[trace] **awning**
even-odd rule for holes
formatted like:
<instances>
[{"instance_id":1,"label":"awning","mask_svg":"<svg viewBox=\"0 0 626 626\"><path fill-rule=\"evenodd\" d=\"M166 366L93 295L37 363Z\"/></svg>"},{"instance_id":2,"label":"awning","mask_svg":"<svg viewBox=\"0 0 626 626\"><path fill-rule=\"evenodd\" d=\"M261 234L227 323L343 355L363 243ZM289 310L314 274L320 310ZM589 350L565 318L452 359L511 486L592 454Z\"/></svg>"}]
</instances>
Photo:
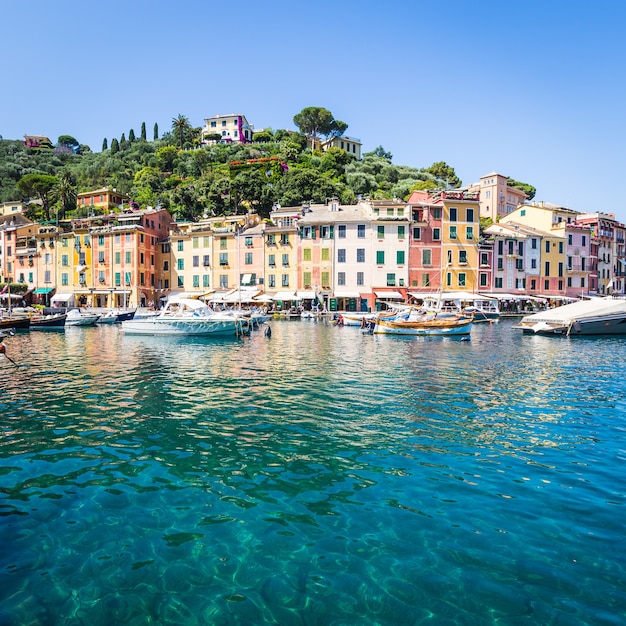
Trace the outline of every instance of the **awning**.
<instances>
[{"instance_id":1,"label":"awning","mask_svg":"<svg viewBox=\"0 0 626 626\"><path fill-rule=\"evenodd\" d=\"M254 285L252 277L252 274L243 274L241 278L241 283L239 283L243 286L247 286Z\"/></svg>"},{"instance_id":2,"label":"awning","mask_svg":"<svg viewBox=\"0 0 626 626\"><path fill-rule=\"evenodd\" d=\"M404 296L400 292L394 291L374 291L375 296L380 299L404 299Z\"/></svg>"},{"instance_id":3,"label":"awning","mask_svg":"<svg viewBox=\"0 0 626 626\"><path fill-rule=\"evenodd\" d=\"M293 292L278 292L274 295L273 299L276 301L293 301L298 299L295 293Z\"/></svg>"},{"instance_id":4,"label":"awning","mask_svg":"<svg viewBox=\"0 0 626 626\"><path fill-rule=\"evenodd\" d=\"M360 298L360 294L359 292L347 291L335 291L334 293L334 297L339 298Z\"/></svg>"},{"instance_id":5,"label":"awning","mask_svg":"<svg viewBox=\"0 0 626 626\"><path fill-rule=\"evenodd\" d=\"M36 295L39 294L47 294L54 290L54 288L36 288L33 293Z\"/></svg>"},{"instance_id":6,"label":"awning","mask_svg":"<svg viewBox=\"0 0 626 626\"><path fill-rule=\"evenodd\" d=\"M189 299L194 299L198 298L202 295L202 292L171 292L167 297L168 301L182 298Z\"/></svg>"},{"instance_id":7,"label":"awning","mask_svg":"<svg viewBox=\"0 0 626 626\"><path fill-rule=\"evenodd\" d=\"M234 303L243 302L249 302L253 301L254 297L261 291L255 289L253 290L236 290L224 296L224 302Z\"/></svg>"},{"instance_id":8,"label":"awning","mask_svg":"<svg viewBox=\"0 0 626 626\"><path fill-rule=\"evenodd\" d=\"M296 291L297 299L302 300L312 300L316 298L316 295L314 291Z\"/></svg>"},{"instance_id":9,"label":"awning","mask_svg":"<svg viewBox=\"0 0 626 626\"><path fill-rule=\"evenodd\" d=\"M617 260L620 262L623 266L626 266L626 260L621 258Z\"/></svg>"},{"instance_id":10,"label":"awning","mask_svg":"<svg viewBox=\"0 0 626 626\"><path fill-rule=\"evenodd\" d=\"M52 297L52 301L66 302L74 298L74 294L72 293L59 293Z\"/></svg>"},{"instance_id":11,"label":"awning","mask_svg":"<svg viewBox=\"0 0 626 626\"><path fill-rule=\"evenodd\" d=\"M273 296L272 296L268 294L262 294L262 295L255 297L253 301L256 302L271 302L274 300Z\"/></svg>"},{"instance_id":12,"label":"awning","mask_svg":"<svg viewBox=\"0 0 626 626\"><path fill-rule=\"evenodd\" d=\"M76 269L79 273L84 272L87 268L89 266L85 265L78 265Z\"/></svg>"}]
</instances>

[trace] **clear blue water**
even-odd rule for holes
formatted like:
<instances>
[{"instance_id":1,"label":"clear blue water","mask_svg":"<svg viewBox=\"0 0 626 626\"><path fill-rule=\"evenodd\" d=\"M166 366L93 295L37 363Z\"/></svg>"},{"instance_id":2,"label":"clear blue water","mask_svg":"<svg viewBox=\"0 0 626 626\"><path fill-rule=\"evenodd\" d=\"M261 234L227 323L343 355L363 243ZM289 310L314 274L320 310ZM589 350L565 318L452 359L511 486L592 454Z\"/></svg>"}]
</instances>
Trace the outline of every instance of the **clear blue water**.
<instances>
[{"instance_id":1,"label":"clear blue water","mask_svg":"<svg viewBox=\"0 0 626 626\"><path fill-rule=\"evenodd\" d=\"M622 624L626 622L626 477L625 338L550 338L523 336L508 323L474 327L471 340L362 336L358 329L306 321L273 323L271 339L258 332L242 340L125 337L117 327L69 328L62 332L33 332L7 339L8 353L22 366L0 363L0 625L74 624L278 624L283 625Z\"/></svg>"}]
</instances>

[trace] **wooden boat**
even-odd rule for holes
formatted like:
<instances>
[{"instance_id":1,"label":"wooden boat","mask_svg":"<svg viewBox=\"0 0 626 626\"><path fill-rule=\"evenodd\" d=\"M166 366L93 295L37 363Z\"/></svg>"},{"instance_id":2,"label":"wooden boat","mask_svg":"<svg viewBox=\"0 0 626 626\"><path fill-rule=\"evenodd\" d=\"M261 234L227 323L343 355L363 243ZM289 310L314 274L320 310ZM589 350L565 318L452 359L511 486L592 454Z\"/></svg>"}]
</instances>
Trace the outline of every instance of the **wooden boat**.
<instances>
[{"instance_id":1,"label":"wooden boat","mask_svg":"<svg viewBox=\"0 0 626 626\"><path fill-rule=\"evenodd\" d=\"M65 327L67 314L63 313L58 314L44 315L31 317L30 322L30 329L33 330L61 329Z\"/></svg>"},{"instance_id":2,"label":"wooden boat","mask_svg":"<svg viewBox=\"0 0 626 626\"><path fill-rule=\"evenodd\" d=\"M626 335L626 300L604 297L584 300L526 316L512 328L520 329L527 334L552 335Z\"/></svg>"},{"instance_id":3,"label":"wooden boat","mask_svg":"<svg viewBox=\"0 0 626 626\"><path fill-rule=\"evenodd\" d=\"M28 330L30 326L31 321L29 317L25 316L8 316L4 317L0 317L0 331L9 329L22 330Z\"/></svg>"},{"instance_id":4,"label":"wooden boat","mask_svg":"<svg viewBox=\"0 0 626 626\"><path fill-rule=\"evenodd\" d=\"M440 316L435 313L424 312L419 310L411 310L407 312L395 315L385 315L379 314L374 321L373 334L413 335L418 336L453 336L470 334L473 319L462 316Z\"/></svg>"}]
</instances>

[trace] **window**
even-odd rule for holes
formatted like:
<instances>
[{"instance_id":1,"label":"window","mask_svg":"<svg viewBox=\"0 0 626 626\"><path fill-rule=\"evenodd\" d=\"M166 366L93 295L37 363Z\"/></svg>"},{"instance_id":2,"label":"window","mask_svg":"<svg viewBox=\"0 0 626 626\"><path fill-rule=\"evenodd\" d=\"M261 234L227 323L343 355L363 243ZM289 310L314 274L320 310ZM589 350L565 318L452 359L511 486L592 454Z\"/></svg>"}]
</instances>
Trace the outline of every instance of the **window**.
<instances>
[{"instance_id":1,"label":"window","mask_svg":"<svg viewBox=\"0 0 626 626\"><path fill-rule=\"evenodd\" d=\"M537 239L533 238L531 240L531 249L537 249Z\"/></svg>"},{"instance_id":2,"label":"window","mask_svg":"<svg viewBox=\"0 0 626 626\"><path fill-rule=\"evenodd\" d=\"M329 261L330 259L330 248L322 248L321 255L321 260L324 261Z\"/></svg>"},{"instance_id":3,"label":"window","mask_svg":"<svg viewBox=\"0 0 626 626\"><path fill-rule=\"evenodd\" d=\"M276 284L275 280L275 276L274 274L270 274L269 276L268 274L268 287L271 288L275 288Z\"/></svg>"},{"instance_id":4,"label":"window","mask_svg":"<svg viewBox=\"0 0 626 626\"><path fill-rule=\"evenodd\" d=\"M581 243L582 247L585 247L586 245L586 235L582 235L582 239Z\"/></svg>"},{"instance_id":5,"label":"window","mask_svg":"<svg viewBox=\"0 0 626 626\"><path fill-rule=\"evenodd\" d=\"M194 255L192 258L192 266L195 267L199 267L199 257L198 255Z\"/></svg>"},{"instance_id":6,"label":"window","mask_svg":"<svg viewBox=\"0 0 626 626\"><path fill-rule=\"evenodd\" d=\"M487 287L487 274L483 272L484 273L480 273L479 277L479 281L480 287Z\"/></svg>"},{"instance_id":7,"label":"window","mask_svg":"<svg viewBox=\"0 0 626 626\"><path fill-rule=\"evenodd\" d=\"M208 255L203 255L203 266L205 267L209 267L210 265L210 256Z\"/></svg>"},{"instance_id":8,"label":"window","mask_svg":"<svg viewBox=\"0 0 626 626\"><path fill-rule=\"evenodd\" d=\"M105 255L104 251L99 251L98 254L98 262L100 263L104 263L105 261Z\"/></svg>"},{"instance_id":9,"label":"window","mask_svg":"<svg viewBox=\"0 0 626 626\"><path fill-rule=\"evenodd\" d=\"M426 273L422 275L422 285L423 287L427 287L430 286L430 275Z\"/></svg>"},{"instance_id":10,"label":"window","mask_svg":"<svg viewBox=\"0 0 626 626\"><path fill-rule=\"evenodd\" d=\"M165 271L169 271L169 261L165 260L163 263L163 270Z\"/></svg>"},{"instance_id":11,"label":"window","mask_svg":"<svg viewBox=\"0 0 626 626\"><path fill-rule=\"evenodd\" d=\"M364 272L357 272L356 277L356 284L359 286L363 286L364 284Z\"/></svg>"},{"instance_id":12,"label":"window","mask_svg":"<svg viewBox=\"0 0 626 626\"><path fill-rule=\"evenodd\" d=\"M311 272L303 272L303 281L305 288L310 288L312 283L312 276Z\"/></svg>"},{"instance_id":13,"label":"window","mask_svg":"<svg viewBox=\"0 0 626 626\"><path fill-rule=\"evenodd\" d=\"M358 248L356 251L356 259L358 263L364 263L365 261L365 249L363 248Z\"/></svg>"},{"instance_id":14,"label":"window","mask_svg":"<svg viewBox=\"0 0 626 626\"><path fill-rule=\"evenodd\" d=\"M488 264L488 254L483 252L483 253L480 254L480 265L483 266L487 266Z\"/></svg>"},{"instance_id":15,"label":"window","mask_svg":"<svg viewBox=\"0 0 626 626\"><path fill-rule=\"evenodd\" d=\"M376 254L376 263L379 265L383 265L384 263L384 259L385 255L384 251L377 251Z\"/></svg>"},{"instance_id":16,"label":"window","mask_svg":"<svg viewBox=\"0 0 626 626\"><path fill-rule=\"evenodd\" d=\"M65 267L69 266L69 264L68 255L62 255L61 260L61 265Z\"/></svg>"},{"instance_id":17,"label":"window","mask_svg":"<svg viewBox=\"0 0 626 626\"><path fill-rule=\"evenodd\" d=\"M98 274L98 282L100 283L104 283L105 281L105 272L103 271L99 271Z\"/></svg>"},{"instance_id":18,"label":"window","mask_svg":"<svg viewBox=\"0 0 626 626\"><path fill-rule=\"evenodd\" d=\"M274 246L276 243L274 234L269 234L267 237L267 245L272 246Z\"/></svg>"},{"instance_id":19,"label":"window","mask_svg":"<svg viewBox=\"0 0 626 626\"><path fill-rule=\"evenodd\" d=\"M432 218L436 220L440 220L441 218L441 208L432 208L431 211Z\"/></svg>"},{"instance_id":20,"label":"window","mask_svg":"<svg viewBox=\"0 0 626 626\"><path fill-rule=\"evenodd\" d=\"M431 249L423 249L422 252L422 266L430 266L432 263L432 253Z\"/></svg>"},{"instance_id":21,"label":"window","mask_svg":"<svg viewBox=\"0 0 626 626\"><path fill-rule=\"evenodd\" d=\"M308 239L312 238L312 228L309 226L303 226L301 230L301 237L304 239Z\"/></svg>"},{"instance_id":22,"label":"window","mask_svg":"<svg viewBox=\"0 0 626 626\"><path fill-rule=\"evenodd\" d=\"M245 237L245 245L246 247L250 247L253 245L253 241L252 237Z\"/></svg>"},{"instance_id":23,"label":"window","mask_svg":"<svg viewBox=\"0 0 626 626\"><path fill-rule=\"evenodd\" d=\"M446 286L450 287L452 284L452 274L448 272L446 275Z\"/></svg>"},{"instance_id":24,"label":"window","mask_svg":"<svg viewBox=\"0 0 626 626\"><path fill-rule=\"evenodd\" d=\"M341 224L337 226L338 230L338 235L337 233L338 238L346 238L346 225Z\"/></svg>"},{"instance_id":25,"label":"window","mask_svg":"<svg viewBox=\"0 0 626 626\"><path fill-rule=\"evenodd\" d=\"M225 237L220 237L220 249L226 249L227 247L227 238Z\"/></svg>"},{"instance_id":26,"label":"window","mask_svg":"<svg viewBox=\"0 0 626 626\"><path fill-rule=\"evenodd\" d=\"M245 252L244 263L247 265L251 265L253 262L253 256L251 252L247 252L246 254Z\"/></svg>"},{"instance_id":27,"label":"window","mask_svg":"<svg viewBox=\"0 0 626 626\"><path fill-rule=\"evenodd\" d=\"M440 228L433 228L433 237L432 237L434 241L438 241L441 240L441 232Z\"/></svg>"},{"instance_id":28,"label":"window","mask_svg":"<svg viewBox=\"0 0 626 626\"><path fill-rule=\"evenodd\" d=\"M469 222L474 222L474 209L472 208L467 208L466 211L466 221Z\"/></svg>"},{"instance_id":29,"label":"window","mask_svg":"<svg viewBox=\"0 0 626 626\"><path fill-rule=\"evenodd\" d=\"M448 266L452 265L452 260L453 262L452 255L452 250L447 250L447 264Z\"/></svg>"},{"instance_id":30,"label":"window","mask_svg":"<svg viewBox=\"0 0 626 626\"><path fill-rule=\"evenodd\" d=\"M281 236L280 241L283 246L289 245L289 234L287 233L282 233Z\"/></svg>"},{"instance_id":31,"label":"window","mask_svg":"<svg viewBox=\"0 0 626 626\"><path fill-rule=\"evenodd\" d=\"M466 274L464 273L459 273L458 278L458 286L461 287L465 287L466 285Z\"/></svg>"},{"instance_id":32,"label":"window","mask_svg":"<svg viewBox=\"0 0 626 626\"><path fill-rule=\"evenodd\" d=\"M344 249L338 249L337 252L337 262L340 263L345 263L346 259L346 250Z\"/></svg>"},{"instance_id":33,"label":"window","mask_svg":"<svg viewBox=\"0 0 626 626\"><path fill-rule=\"evenodd\" d=\"M329 226L321 226L320 229L320 237L324 239L328 239L331 238L331 227Z\"/></svg>"},{"instance_id":34,"label":"window","mask_svg":"<svg viewBox=\"0 0 626 626\"><path fill-rule=\"evenodd\" d=\"M563 264L564 263L560 262L558 264L558 277L563 277Z\"/></svg>"},{"instance_id":35,"label":"window","mask_svg":"<svg viewBox=\"0 0 626 626\"><path fill-rule=\"evenodd\" d=\"M547 261L545 263L545 276L549 276L550 274L550 263L551 262Z\"/></svg>"},{"instance_id":36,"label":"window","mask_svg":"<svg viewBox=\"0 0 626 626\"><path fill-rule=\"evenodd\" d=\"M99 246L103 246L104 244L104 237L103 235L99 235L98 238L98 244Z\"/></svg>"},{"instance_id":37,"label":"window","mask_svg":"<svg viewBox=\"0 0 626 626\"><path fill-rule=\"evenodd\" d=\"M219 262L220 266L228 266L228 253L220 253L219 258Z\"/></svg>"},{"instance_id":38,"label":"window","mask_svg":"<svg viewBox=\"0 0 626 626\"><path fill-rule=\"evenodd\" d=\"M403 225L398 225L398 239L404 239L405 237L405 226Z\"/></svg>"},{"instance_id":39,"label":"window","mask_svg":"<svg viewBox=\"0 0 626 626\"><path fill-rule=\"evenodd\" d=\"M546 240L545 245L545 252L548 253L550 252L550 241Z\"/></svg>"},{"instance_id":40,"label":"window","mask_svg":"<svg viewBox=\"0 0 626 626\"><path fill-rule=\"evenodd\" d=\"M184 250L184 241L182 240L178 240L177 245L177 249L180 253L181 252Z\"/></svg>"},{"instance_id":41,"label":"window","mask_svg":"<svg viewBox=\"0 0 626 626\"><path fill-rule=\"evenodd\" d=\"M508 250L507 254L511 257L514 253L514 241L512 240L510 240L507 242L508 246Z\"/></svg>"},{"instance_id":42,"label":"window","mask_svg":"<svg viewBox=\"0 0 626 626\"><path fill-rule=\"evenodd\" d=\"M537 259L531 259L531 269L537 269Z\"/></svg>"},{"instance_id":43,"label":"window","mask_svg":"<svg viewBox=\"0 0 626 626\"><path fill-rule=\"evenodd\" d=\"M474 227L472 226L467 226L466 229L466 239L469 240L473 240L474 238Z\"/></svg>"},{"instance_id":44,"label":"window","mask_svg":"<svg viewBox=\"0 0 626 626\"><path fill-rule=\"evenodd\" d=\"M358 225L357 228L357 237L360 238L365 238L365 225Z\"/></svg>"},{"instance_id":45,"label":"window","mask_svg":"<svg viewBox=\"0 0 626 626\"><path fill-rule=\"evenodd\" d=\"M192 280L192 284L194 288L199 288L200 286L200 279L199 275L193 275Z\"/></svg>"},{"instance_id":46,"label":"window","mask_svg":"<svg viewBox=\"0 0 626 626\"><path fill-rule=\"evenodd\" d=\"M449 221L452 222L456 222L457 220L458 209L454 207L450 207L449 212Z\"/></svg>"},{"instance_id":47,"label":"window","mask_svg":"<svg viewBox=\"0 0 626 626\"><path fill-rule=\"evenodd\" d=\"M497 270L503 270L503 259L502 257L498 257L497 260Z\"/></svg>"},{"instance_id":48,"label":"window","mask_svg":"<svg viewBox=\"0 0 626 626\"><path fill-rule=\"evenodd\" d=\"M568 245L571 246L573 245L573 236L572 234L568 234Z\"/></svg>"},{"instance_id":49,"label":"window","mask_svg":"<svg viewBox=\"0 0 626 626\"><path fill-rule=\"evenodd\" d=\"M282 257L282 267L289 267L289 254L283 254Z\"/></svg>"},{"instance_id":50,"label":"window","mask_svg":"<svg viewBox=\"0 0 626 626\"><path fill-rule=\"evenodd\" d=\"M524 267L523 266L523 259L519 258L517 259L516 260L516 269L519 271L523 271Z\"/></svg>"},{"instance_id":51,"label":"window","mask_svg":"<svg viewBox=\"0 0 626 626\"><path fill-rule=\"evenodd\" d=\"M337 277L337 282L338 286L345 286L346 282L346 276L345 272L338 272Z\"/></svg>"},{"instance_id":52,"label":"window","mask_svg":"<svg viewBox=\"0 0 626 626\"><path fill-rule=\"evenodd\" d=\"M451 240L456 240L457 238L457 226L450 226L450 235L449 235Z\"/></svg>"},{"instance_id":53,"label":"window","mask_svg":"<svg viewBox=\"0 0 626 626\"><path fill-rule=\"evenodd\" d=\"M387 276L386 282L386 286L391 287L391 286L395 287L396 285L396 277L395 273L388 273Z\"/></svg>"},{"instance_id":54,"label":"window","mask_svg":"<svg viewBox=\"0 0 626 626\"><path fill-rule=\"evenodd\" d=\"M67 273L63 273L61 277L61 282L63 286L68 286L69 282L68 279L68 275ZM50 280L49 280L45 282L50 282Z\"/></svg>"},{"instance_id":55,"label":"window","mask_svg":"<svg viewBox=\"0 0 626 626\"><path fill-rule=\"evenodd\" d=\"M282 274L281 281L282 287L288 287L289 285L289 275L287 274Z\"/></svg>"},{"instance_id":56,"label":"window","mask_svg":"<svg viewBox=\"0 0 626 626\"><path fill-rule=\"evenodd\" d=\"M268 265L271 267L275 267L275 255L273 254L269 254L268 257Z\"/></svg>"},{"instance_id":57,"label":"window","mask_svg":"<svg viewBox=\"0 0 626 626\"><path fill-rule=\"evenodd\" d=\"M414 227L413 230L413 239L416 240L421 240L421 227Z\"/></svg>"},{"instance_id":58,"label":"window","mask_svg":"<svg viewBox=\"0 0 626 626\"><path fill-rule=\"evenodd\" d=\"M498 289L502 289L503 283L503 279L500 277L496 277L495 280L495 288Z\"/></svg>"},{"instance_id":59,"label":"window","mask_svg":"<svg viewBox=\"0 0 626 626\"><path fill-rule=\"evenodd\" d=\"M322 287L326 287L326 288L330 287L330 277L329 272L323 272L322 271L321 276Z\"/></svg>"},{"instance_id":60,"label":"window","mask_svg":"<svg viewBox=\"0 0 626 626\"><path fill-rule=\"evenodd\" d=\"M459 263L464 265L467 264L467 251L464 250L460 250L459 253Z\"/></svg>"},{"instance_id":61,"label":"window","mask_svg":"<svg viewBox=\"0 0 626 626\"><path fill-rule=\"evenodd\" d=\"M404 265L405 263L405 251L401 250L402 251L397 251L396 258L396 264L399 265Z\"/></svg>"},{"instance_id":62,"label":"window","mask_svg":"<svg viewBox=\"0 0 626 626\"><path fill-rule=\"evenodd\" d=\"M178 260L177 258L177 270L179 271L183 271L184 269L184 260L183 258L179 258Z\"/></svg>"},{"instance_id":63,"label":"window","mask_svg":"<svg viewBox=\"0 0 626 626\"><path fill-rule=\"evenodd\" d=\"M564 250L564 245L562 241L559 241L558 249L559 253L559 254L563 254Z\"/></svg>"},{"instance_id":64,"label":"window","mask_svg":"<svg viewBox=\"0 0 626 626\"><path fill-rule=\"evenodd\" d=\"M210 278L208 274L204 274L202 277L202 285L204 288L208 288L210 286L209 282L209 278Z\"/></svg>"}]
</instances>

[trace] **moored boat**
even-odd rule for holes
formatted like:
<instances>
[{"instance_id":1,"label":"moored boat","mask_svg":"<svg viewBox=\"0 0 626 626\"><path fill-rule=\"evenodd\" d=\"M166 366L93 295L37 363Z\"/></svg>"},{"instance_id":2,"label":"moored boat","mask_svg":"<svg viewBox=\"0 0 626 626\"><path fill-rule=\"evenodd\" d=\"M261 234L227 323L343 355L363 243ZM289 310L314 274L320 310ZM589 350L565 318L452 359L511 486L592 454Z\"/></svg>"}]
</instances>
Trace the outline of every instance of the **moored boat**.
<instances>
[{"instance_id":1,"label":"moored boat","mask_svg":"<svg viewBox=\"0 0 626 626\"><path fill-rule=\"evenodd\" d=\"M100 314L83 311L76 309L72 309L67 312L65 326L94 326L100 317Z\"/></svg>"},{"instance_id":2,"label":"moored boat","mask_svg":"<svg viewBox=\"0 0 626 626\"><path fill-rule=\"evenodd\" d=\"M44 315L39 315L31 317L30 322L30 330L63 329L65 326L67 314L63 313L58 314Z\"/></svg>"},{"instance_id":3,"label":"moored boat","mask_svg":"<svg viewBox=\"0 0 626 626\"><path fill-rule=\"evenodd\" d=\"M180 298L169 302L163 310L156 316L122 321L122 331L128 334L155 335L187 335L191 336L204 335L235 335L240 333L244 324L242 319L232 315L214 312L201 301L192 299Z\"/></svg>"},{"instance_id":4,"label":"moored boat","mask_svg":"<svg viewBox=\"0 0 626 626\"><path fill-rule=\"evenodd\" d=\"M373 334L383 334L429 336L445 336L466 335L470 334L473 320L463 316L439 316L435 313L413 310L397 315L378 315L374 321Z\"/></svg>"},{"instance_id":5,"label":"moored boat","mask_svg":"<svg viewBox=\"0 0 626 626\"><path fill-rule=\"evenodd\" d=\"M626 334L626 300L610 298L596 298L585 300L543 311L523 317L513 328L522 330L526 334L553 335L619 335Z\"/></svg>"},{"instance_id":6,"label":"moored boat","mask_svg":"<svg viewBox=\"0 0 626 626\"><path fill-rule=\"evenodd\" d=\"M5 316L0 318L0 331L9 329L20 330L28 330L30 326L30 318L27 316Z\"/></svg>"}]
</instances>

